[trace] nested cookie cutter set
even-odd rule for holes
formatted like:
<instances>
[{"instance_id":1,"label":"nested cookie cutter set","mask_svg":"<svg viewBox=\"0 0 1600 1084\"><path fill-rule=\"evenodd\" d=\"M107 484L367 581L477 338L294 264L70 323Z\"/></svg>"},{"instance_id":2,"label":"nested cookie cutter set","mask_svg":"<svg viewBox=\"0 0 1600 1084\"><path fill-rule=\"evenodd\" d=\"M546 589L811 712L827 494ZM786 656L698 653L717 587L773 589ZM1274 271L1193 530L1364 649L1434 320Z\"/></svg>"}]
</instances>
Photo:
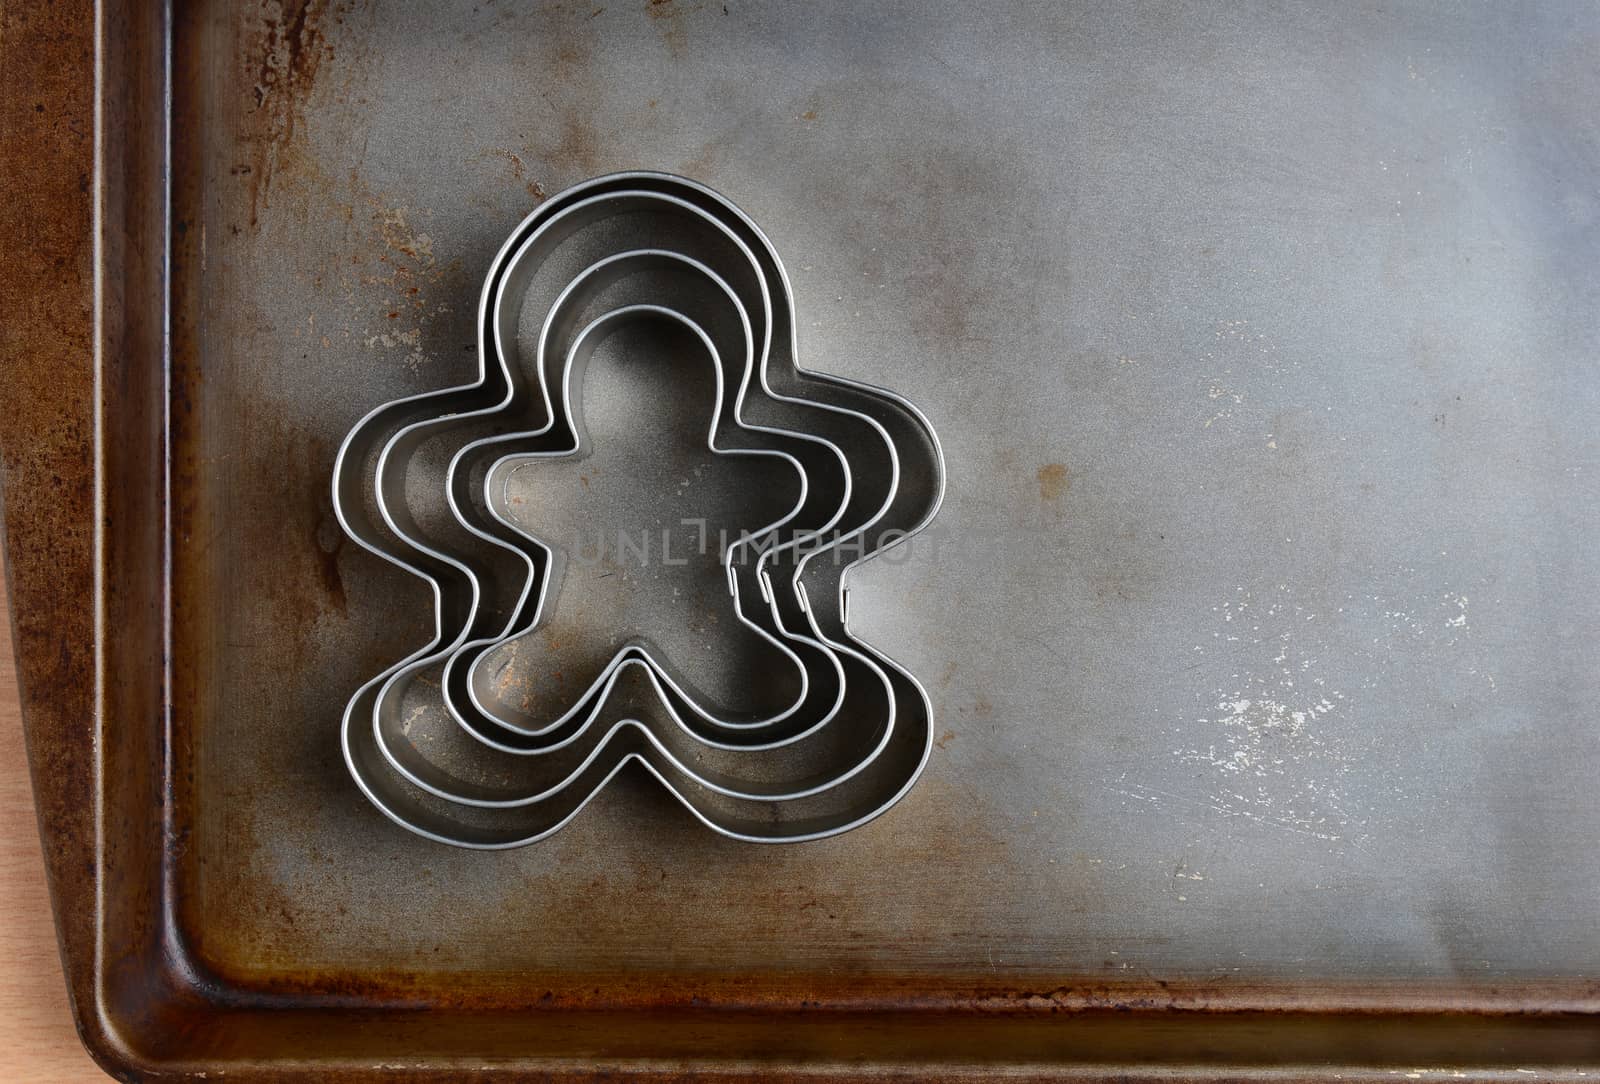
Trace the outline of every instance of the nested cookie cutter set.
<instances>
[{"instance_id":1,"label":"nested cookie cutter set","mask_svg":"<svg viewBox=\"0 0 1600 1084\"><path fill-rule=\"evenodd\" d=\"M638 761L701 822L722 835L751 842L800 842L845 832L880 815L907 793L928 760L932 736L930 699L911 673L849 631L850 572L926 527L940 507L946 474L937 435L917 407L891 391L799 367L791 286L774 247L753 221L725 198L699 183L667 174L633 171L587 181L548 199L516 228L489 266L478 312L479 375L472 383L389 402L363 416L340 446L333 473L334 511L352 540L429 584L434 608L433 638L359 687L341 722L344 757L359 788L391 820L428 839L469 848L510 848L559 831L628 762ZM798 473L800 499L778 522L720 547L731 615L779 652L793 698L776 710L710 701L645 640L630 640L551 718L511 700L484 663L493 650L538 630L561 578L562 554L514 523L506 485L512 469L589 452L581 401L583 369L598 345L621 326L653 324L692 345L714 371L715 396L707 445L717 455L764 456L784 461ZM440 702L463 736L444 757L408 737L405 712L428 697ZM526 313L542 314L532 357L519 352L518 331ZM449 515L426 518L414 508L419 491L442 496Z\"/></svg>"}]
</instances>

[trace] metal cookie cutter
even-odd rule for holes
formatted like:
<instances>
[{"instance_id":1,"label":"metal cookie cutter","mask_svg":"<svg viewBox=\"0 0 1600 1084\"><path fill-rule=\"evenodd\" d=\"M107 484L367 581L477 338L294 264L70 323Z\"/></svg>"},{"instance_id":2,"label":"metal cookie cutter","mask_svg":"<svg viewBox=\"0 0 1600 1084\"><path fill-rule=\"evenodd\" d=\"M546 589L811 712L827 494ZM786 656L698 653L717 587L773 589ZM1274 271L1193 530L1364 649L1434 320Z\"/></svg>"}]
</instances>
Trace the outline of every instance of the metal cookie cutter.
<instances>
[{"instance_id":1,"label":"metal cookie cutter","mask_svg":"<svg viewBox=\"0 0 1600 1084\"><path fill-rule=\"evenodd\" d=\"M927 524L943 495L943 461L930 426L905 400L859 384L804 372L794 362L792 299L771 243L738 210L700 185L658 174L626 174L590 182L552 199L520 226L492 266L480 312L480 378L476 383L383 406L358 423L342 448L335 471L335 503L341 519L357 542L431 583L436 603L435 639L359 689L344 717L345 755L359 785L391 818L429 837L468 846L509 846L539 838L563 825L625 762L638 760L707 825L736 838L775 841L832 835L874 817L906 791L926 760L930 736L927 699L911 675L848 634L845 581L850 567ZM799 705L765 718L726 719L707 711L644 645L627 645L571 711L549 727L494 721L534 744L506 746L466 720L488 714L468 681L470 707L459 702L448 679L438 686L447 706L473 735L531 762L543 761L538 790L523 780L517 793L435 776L385 725L384 698L416 672L459 652L488 626L480 617L486 595L472 562L429 544L385 475L416 452L417 434L453 428L457 418L494 416L511 406L521 385L514 359L516 308L526 288L519 261L537 237L565 240L583 226L609 223L648 204L701 213L749 262L742 278L736 260L722 286L743 308L747 343L760 338L760 386L767 400L829 414L846 429L870 429L883 446L850 447L813 436L812 449L827 448L846 466L836 512L821 498L796 544L762 553L755 576L766 609L746 622L817 649L805 674L844 675L844 688L816 722ZM527 574L498 637L478 635L478 649L502 641L522 628L531 599L535 626L551 571L543 552L503 529L510 521L495 504L492 464L483 475L489 518L482 520L456 487L465 446L451 458L445 489L464 532L498 545L521 562ZM720 357L709 335L674 310L635 303L586 323L567 353L560 406L547 394L544 357L536 368L548 422L533 433L555 431L558 415L576 437L572 375L600 335L632 315L677 319L696 329L712 358ZM834 731L874 733L868 753L843 764L796 755L796 748L836 717L851 723ZM616 690L626 671L642 677L677 725L664 728L615 710ZM827 573L820 558L881 521L903 534L865 546L856 561ZM864 509L855 480L874 453L889 464L877 507ZM708 740L699 724L731 731L767 731L800 716L788 735L756 744ZM361 484L376 448L375 520ZM752 366L748 354L731 412L737 421ZM480 436L469 448L512 443L530 434ZM626 252L631 260L670 262L670 249ZM746 427L771 437L797 437L796 431L757 424ZM730 575L730 593L744 621L738 577ZM837 743L811 742L816 753L837 752ZM492 351L502 373L498 379L487 362ZM709 261L695 263L713 279ZM591 729L596 740L577 743Z\"/></svg>"}]
</instances>

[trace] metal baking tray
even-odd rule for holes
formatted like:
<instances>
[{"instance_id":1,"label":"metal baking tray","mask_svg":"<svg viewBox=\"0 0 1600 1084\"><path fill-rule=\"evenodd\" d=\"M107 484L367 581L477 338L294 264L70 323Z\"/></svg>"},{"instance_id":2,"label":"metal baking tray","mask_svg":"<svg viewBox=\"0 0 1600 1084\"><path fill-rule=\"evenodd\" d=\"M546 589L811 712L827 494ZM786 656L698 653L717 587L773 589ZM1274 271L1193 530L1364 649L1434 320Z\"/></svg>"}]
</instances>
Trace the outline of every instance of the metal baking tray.
<instances>
[{"instance_id":1,"label":"metal baking tray","mask_svg":"<svg viewBox=\"0 0 1600 1084\"><path fill-rule=\"evenodd\" d=\"M823 3L133 4L82 0L8 14L0 45L8 193L3 215L5 530L29 748L68 982L84 1042L119 1079L317 1080L610 1079L1581 1079L1600 1073L1600 768L1597 529L1600 525L1600 16L1589 6ZM678 172L729 194L769 233L792 275L806 365L904 392L943 439L950 483L929 542L863 568L850 602L855 627L928 685L938 738L923 778L889 814L833 840L764 848L709 833L641 773L621 777L555 837L511 852L465 852L414 838L371 810L344 771L336 733L352 689L423 639L422 586L343 542L328 499L334 450L355 419L380 402L461 382L473 367L476 290L498 243L548 193L623 168Z\"/></svg>"}]
</instances>

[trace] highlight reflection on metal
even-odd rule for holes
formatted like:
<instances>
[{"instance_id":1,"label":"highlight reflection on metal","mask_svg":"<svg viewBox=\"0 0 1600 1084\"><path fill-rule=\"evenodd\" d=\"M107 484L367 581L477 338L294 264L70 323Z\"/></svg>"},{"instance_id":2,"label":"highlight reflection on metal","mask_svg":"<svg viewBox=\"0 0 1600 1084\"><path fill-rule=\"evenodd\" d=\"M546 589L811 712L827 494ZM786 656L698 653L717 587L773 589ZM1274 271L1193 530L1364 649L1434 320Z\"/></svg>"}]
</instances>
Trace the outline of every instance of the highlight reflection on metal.
<instances>
[{"instance_id":1,"label":"highlight reflection on metal","mask_svg":"<svg viewBox=\"0 0 1600 1084\"><path fill-rule=\"evenodd\" d=\"M729 837L756 842L800 841L842 833L879 815L906 794L927 761L932 739L930 700L912 674L850 633L847 608L849 571L921 530L937 512L945 487L942 455L931 425L909 401L886 390L798 367L790 283L771 244L750 219L714 191L677 176L636 172L597 178L552 197L519 225L491 263L479 308L479 377L473 383L390 402L370 412L347 434L334 465L332 500L341 525L358 544L428 582L436 611L432 640L359 687L347 706L342 725L343 756L360 789L391 820L427 838L467 847L499 848L531 843L560 829L629 761L638 761L707 826ZM783 657L793 698L779 706L713 703L646 640L629 640L553 718L510 702L484 664L492 652L541 628L562 556L514 523L507 489L511 470L589 452L581 405L583 368L598 345L621 326L655 324L705 356L717 389L706 446L716 455L766 458L793 468L800 497L786 515L722 547L731 616ZM407 720L432 698L459 727L446 755L412 741ZM543 313L531 362L519 358L517 330L524 311ZM430 521L417 508L441 491L449 513ZM751 674L750 687L772 688L769 674Z\"/></svg>"}]
</instances>

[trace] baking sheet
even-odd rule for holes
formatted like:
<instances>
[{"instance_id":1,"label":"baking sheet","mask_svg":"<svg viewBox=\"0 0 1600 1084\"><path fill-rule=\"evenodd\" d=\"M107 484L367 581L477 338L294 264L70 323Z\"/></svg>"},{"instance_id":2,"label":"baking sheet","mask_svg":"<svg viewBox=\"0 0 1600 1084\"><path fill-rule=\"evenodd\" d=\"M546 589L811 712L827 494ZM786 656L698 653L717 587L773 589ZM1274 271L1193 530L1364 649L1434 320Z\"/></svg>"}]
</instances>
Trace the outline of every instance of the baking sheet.
<instances>
[{"instance_id":1,"label":"baking sheet","mask_svg":"<svg viewBox=\"0 0 1600 1084\"><path fill-rule=\"evenodd\" d=\"M1600 216L1595 19L1580 8L754 4L191 6L97 16L105 144L94 169L97 246L95 381L54 377L102 429L53 426L43 408L5 422L11 567L66 586L17 590L18 603L91 595L98 618L56 628L19 605L19 657L69 979L90 1046L112 1065L255 1079L637 1072L907 1074L918 1079L1113 1071L1177 1078L1400 1071L1572 1075L1600 1059L1594 1036L1595 628ZM714 838L641 777L621 779L554 839L513 853L463 853L413 839L366 806L338 757L338 715L360 681L425 639L425 592L342 540L326 494L337 441L373 405L468 377L480 274L508 230L548 194L591 175L630 167L678 171L727 193L770 233L795 283L804 363L906 393L939 430L951 476L941 517L907 554L864 569L850 598L855 627L929 686L938 738L925 778L891 814L839 839L772 849ZM16 452L18 435L90 434L55 462ZM48 352L7 376L49 400ZM80 489L46 503L52 470ZM77 531L92 501L101 532Z\"/></svg>"}]
</instances>

